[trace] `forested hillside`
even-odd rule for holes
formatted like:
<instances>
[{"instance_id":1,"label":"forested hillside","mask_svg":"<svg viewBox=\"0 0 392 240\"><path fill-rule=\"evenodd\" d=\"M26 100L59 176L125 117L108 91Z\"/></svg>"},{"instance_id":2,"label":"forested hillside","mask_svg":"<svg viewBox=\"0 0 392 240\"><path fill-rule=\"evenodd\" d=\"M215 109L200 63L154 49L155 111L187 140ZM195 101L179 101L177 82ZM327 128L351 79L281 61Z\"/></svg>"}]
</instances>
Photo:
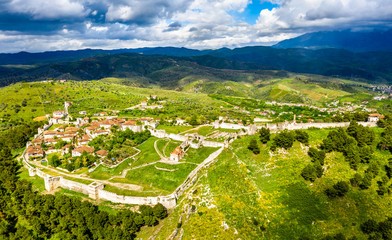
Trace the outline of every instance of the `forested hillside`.
<instances>
[{"instance_id":1,"label":"forested hillside","mask_svg":"<svg viewBox=\"0 0 392 240\"><path fill-rule=\"evenodd\" d=\"M210 51L199 52L195 50L170 48L144 49L145 52L124 53L120 50L107 53L109 54L98 55L107 52L95 51L76 51L74 55L67 53L64 57L56 55L51 61L58 61L53 63L42 64L42 61L34 62L42 65L23 66L15 65L3 66L0 70L1 75L0 82L2 86L21 81L28 81L43 80L47 78L53 78L83 80L99 79L104 77L141 78L164 85L171 81L169 85L180 79L190 75L197 75L204 77L231 80L239 77L243 71L248 73L271 70L287 71L297 73L305 73L346 78L373 83L387 83L392 81L392 74L390 66L392 62L392 52L374 52L354 53L346 50L334 49L309 50L305 49L279 49L268 47L245 47L231 50L226 48ZM77 60L72 62L63 61Z\"/></svg>"}]
</instances>

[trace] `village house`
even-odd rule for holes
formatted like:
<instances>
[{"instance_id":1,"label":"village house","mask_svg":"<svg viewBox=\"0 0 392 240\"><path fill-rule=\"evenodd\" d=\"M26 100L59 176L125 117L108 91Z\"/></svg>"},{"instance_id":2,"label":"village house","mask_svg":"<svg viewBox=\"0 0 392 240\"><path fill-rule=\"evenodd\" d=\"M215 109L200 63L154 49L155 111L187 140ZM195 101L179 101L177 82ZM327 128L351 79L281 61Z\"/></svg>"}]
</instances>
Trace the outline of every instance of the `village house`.
<instances>
[{"instance_id":1,"label":"village house","mask_svg":"<svg viewBox=\"0 0 392 240\"><path fill-rule=\"evenodd\" d=\"M56 137L60 138L64 136L64 132L57 132Z\"/></svg>"},{"instance_id":2,"label":"village house","mask_svg":"<svg viewBox=\"0 0 392 240\"><path fill-rule=\"evenodd\" d=\"M77 136L77 131L68 131L64 132L64 137L73 137Z\"/></svg>"},{"instance_id":3,"label":"village house","mask_svg":"<svg viewBox=\"0 0 392 240\"><path fill-rule=\"evenodd\" d=\"M127 121L121 125L121 130L125 131L126 129L130 129L134 132L142 132L143 130L143 129L142 125L138 125L136 124L136 120L129 120Z\"/></svg>"},{"instance_id":4,"label":"village house","mask_svg":"<svg viewBox=\"0 0 392 240\"><path fill-rule=\"evenodd\" d=\"M155 119L151 118L147 117L149 118L140 118L138 119L143 125L150 126L154 128L156 128L158 125L159 124L155 121L153 120Z\"/></svg>"},{"instance_id":5,"label":"village house","mask_svg":"<svg viewBox=\"0 0 392 240\"><path fill-rule=\"evenodd\" d=\"M95 131L92 131L91 134L90 134L92 138L95 138L101 135L108 135L110 132L106 130L99 130Z\"/></svg>"},{"instance_id":6,"label":"village house","mask_svg":"<svg viewBox=\"0 0 392 240\"><path fill-rule=\"evenodd\" d=\"M47 138L49 139L45 139L44 143L45 141L45 144L51 145L52 144L56 144L59 140L60 139L51 138Z\"/></svg>"},{"instance_id":7,"label":"village house","mask_svg":"<svg viewBox=\"0 0 392 240\"><path fill-rule=\"evenodd\" d=\"M87 111L79 111L79 114L82 115L87 115Z\"/></svg>"},{"instance_id":8,"label":"village house","mask_svg":"<svg viewBox=\"0 0 392 240\"><path fill-rule=\"evenodd\" d=\"M96 154L98 157L103 158L107 156L108 152L105 150L104 149L97 151Z\"/></svg>"},{"instance_id":9,"label":"village house","mask_svg":"<svg viewBox=\"0 0 392 240\"><path fill-rule=\"evenodd\" d=\"M101 122L100 123L100 127L103 127L105 129L110 129L114 124L115 123L111 120L107 119Z\"/></svg>"},{"instance_id":10,"label":"village house","mask_svg":"<svg viewBox=\"0 0 392 240\"><path fill-rule=\"evenodd\" d=\"M151 99L156 100L157 99L157 95L153 95L152 94Z\"/></svg>"},{"instance_id":11,"label":"village house","mask_svg":"<svg viewBox=\"0 0 392 240\"><path fill-rule=\"evenodd\" d=\"M376 113L372 113L374 114L369 114L368 117L368 122L378 122L379 120L384 118L384 116L380 114Z\"/></svg>"},{"instance_id":12,"label":"village house","mask_svg":"<svg viewBox=\"0 0 392 240\"><path fill-rule=\"evenodd\" d=\"M145 101L142 101L140 105L143 106L147 106L149 104Z\"/></svg>"},{"instance_id":13,"label":"village house","mask_svg":"<svg viewBox=\"0 0 392 240\"><path fill-rule=\"evenodd\" d=\"M79 128L77 127L67 127L66 126L65 131L75 131L75 132L79 130Z\"/></svg>"},{"instance_id":14,"label":"village house","mask_svg":"<svg viewBox=\"0 0 392 240\"><path fill-rule=\"evenodd\" d=\"M37 138L33 140L31 142L32 145L38 145L42 144L43 139L39 138Z\"/></svg>"},{"instance_id":15,"label":"village house","mask_svg":"<svg viewBox=\"0 0 392 240\"><path fill-rule=\"evenodd\" d=\"M67 108L71 106L72 104L72 102L66 101L64 104L65 108Z\"/></svg>"},{"instance_id":16,"label":"village house","mask_svg":"<svg viewBox=\"0 0 392 240\"><path fill-rule=\"evenodd\" d=\"M65 154L69 153L69 150L72 145L70 144L65 145L62 149L62 153L63 152L62 154Z\"/></svg>"},{"instance_id":17,"label":"village house","mask_svg":"<svg viewBox=\"0 0 392 240\"><path fill-rule=\"evenodd\" d=\"M100 128L95 126L89 126L91 127L87 127L86 126L85 131L88 135L91 135L92 132L97 130Z\"/></svg>"},{"instance_id":18,"label":"village house","mask_svg":"<svg viewBox=\"0 0 392 240\"><path fill-rule=\"evenodd\" d=\"M48 148L45 152L45 154L47 154L56 153L60 151L56 149L52 146Z\"/></svg>"},{"instance_id":19,"label":"village house","mask_svg":"<svg viewBox=\"0 0 392 240\"><path fill-rule=\"evenodd\" d=\"M45 131L43 135L44 135L44 139L53 138L56 136L57 136L57 131L53 131L47 130L49 131Z\"/></svg>"},{"instance_id":20,"label":"village house","mask_svg":"<svg viewBox=\"0 0 392 240\"><path fill-rule=\"evenodd\" d=\"M177 118L176 120L176 124L179 125L185 125L186 123L186 121L180 118Z\"/></svg>"},{"instance_id":21,"label":"village house","mask_svg":"<svg viewBox=\"0 0 392 240\"><path fill-rule=\"evenodd\" d=\"M74 136L63 136L58 139L61 139L63 141L69 142L73 140Z\"/></svg>"},{"instance_id":22,"label":"village house","mask_svg":"<svg viewBox=\"0 0 392 240\"><path fill-rule=\"evenodd\" d=\"M26 151L27 157L30 158L35 158L42 157L44 156L44 152L41 147L42 146L38 145L36 146L29 146Z\"/></svg>"},{"instance_id":23,"label":"village house","mask_svg":"<svg viewBox=\"0 0 392 240\"><path fill-rule=\"evenodd\" d=\"M65 111L57 111L53 112L53 118L55 118L56 119L65 117L66 115Z\"/></svg>"},{"instance_id":24,"label":"village house","mask_svg":"<svg viewBox=\"0 0 392 240\"><path fill-rule=\"evenodd\" d=\"M173 161L177 161L177 162L183 158L185 154L185 153L182 149L181 147L176 147L176 148L170 155L170 160Z\"/></svg>"},{"instance_id":25,"label":"village house","mask_svg":"<svg viewBox=\"0 0 392 240\"><path fill-rule=\"evenodd\" d=\"M91 140L91 139L88 135L84 135L82 138L78 139L78 144L81 145L87 145Z\"/></svg>"},{"instance_id":26,"label":"village house","mask_svg":"<svg viewBox=\"0 0 392 240\"><path fill-rule=\"evenodd\" d=\"M87 146L83 146L76 148L73 150L72 151L72 157L75 157L80 156L84 153L83 152L91 153L90 154L94 152L94 148Z\"/></svg>"}]
</instances>

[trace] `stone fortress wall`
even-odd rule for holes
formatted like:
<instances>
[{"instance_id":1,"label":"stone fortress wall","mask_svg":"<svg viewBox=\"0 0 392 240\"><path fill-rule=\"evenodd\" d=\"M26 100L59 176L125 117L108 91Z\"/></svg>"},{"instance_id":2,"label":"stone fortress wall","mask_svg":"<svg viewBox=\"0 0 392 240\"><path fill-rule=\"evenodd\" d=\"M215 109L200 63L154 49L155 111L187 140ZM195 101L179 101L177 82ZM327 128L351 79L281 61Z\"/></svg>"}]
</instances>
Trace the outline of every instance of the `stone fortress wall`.
<instances>
[{"instance_id":1,"label":"stone fortress wall","mask_svg":"<svg viewBox=\"0 0 392 240\"><path fill-rule=\"evenodd\" d=\"M93 182L89 185L66 179L61 176L52 176L30 165L27 160L26 149L22 156L24 164L28 170L31 177L36 175L44 179L46 191L51 191L59 187L70 190L83 193L94 199L101 199L117 203L132 204L139 205L143 204L152 205L159 203L163 204L167 208L174 208L177 203L177 199L196 181L199 170L210 165L217 158L224 148L238 136L247 134L252 135L256 134L257 130L263 127L267 127L273 132L278 132L286 129L291 130L315 128L329 128L348 127L350 122L334 123L283 123L271 124L269 123L262 126L251 125L249 126L238 125L236 126L224 124L222 125L216 122L212 125L216 128L223 128L228 127L231 129L243 129L246 131L241 131L232 139L228 142L223 143L201 140L201 145L207 147L221 147L216 151L214 152L192 171L183 183L171 194L165 196L151 197L139 197L119 195L108 191L103 190L104 186L102 183ZM152 135L161 138L168 138L179 141L188 141L189 137L185 135L173 134L168 134L163 130L150 130ZM369 127L373 127L377 126L376 122L359 122L359 124Z\"/></svg>"},{"instance_id":2,"label":"stone fortress wall","mask_svg":"<svg viewBox=\"0 0 392 240\"><path fill-rule=\"evenodd\" d=\"M45 185L45 189L48 191L52 191L59 187L70 190L86 194L93 199L100 199L110 201L115 203L119 203L137 205L147 204L148 205L153 205L160 203L167 208L173 208L177 205L177 200L196 178L199 170L209 164L223 151L223 147L213 153L201 163L198 167L194 169L183 183L171 194L165 196L151 197L139 197L119 195L118 194L103 190L104 185L100 183L94 182L88 185L70 180L60 176L52 176L30 165L24 151L23 156L23 161L25 166L29 172L29 176L34 176L36 175L44 179Z\"/></svg>"},{"instance_id":3,"label":"stone fortress wall","mask_svg":"<svg viewBox=\"0 0 392 240\"><path fill-rule=\"evenodd\" d=\"M252 135L256 134L257 130L263 127L269 128L271 132L277 132L285 130L300 130L312 128L335 128L348 127L351 122L343 122L321 123L296 123L292 122L276 123L268 123L261 125L257 125L253 124L253 125L244 126L240 124L219 123L219 121L215 121L212 125L214 128L233 129L242 129L246 131L239 132L238 135L246 135L244 134ZM374 122L357 122L361 125L367 127L376 127L378 123Z\"/></svg>"}]
</instances>

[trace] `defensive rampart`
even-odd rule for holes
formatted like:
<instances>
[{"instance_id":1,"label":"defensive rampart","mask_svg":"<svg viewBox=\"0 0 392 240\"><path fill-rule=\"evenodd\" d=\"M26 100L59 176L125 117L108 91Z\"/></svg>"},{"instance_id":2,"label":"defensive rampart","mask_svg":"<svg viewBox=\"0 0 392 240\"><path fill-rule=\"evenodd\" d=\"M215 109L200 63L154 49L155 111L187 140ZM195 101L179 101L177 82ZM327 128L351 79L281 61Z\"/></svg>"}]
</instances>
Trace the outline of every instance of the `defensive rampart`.
<instances>
[{"instance_id":1,"label":"defensive rampart","mask_svg":"<svg viewBox=\"0 0 392 240\"><path fill-rule=\"evenodd\" d=\"M207 158L200 165L194 169L183 183L171 194L166 196L150 197L139 197L119 195L103 190L104 185L100 183L94 182L88 185L70 180L60 176L52 176L29 164L26 158L25 151L23 154L23 161L25 166L28 170L31 177L36 175L44 179L45 184L45 188L47 191L51 191L59 187L70 190L83 193L94 199L102 199L116 203L131 204L139 205L142 204L154 205L160 203L167 208L174 208L177 202L177 198L181 196L183 192L187 189L197 176L198 171L209 164L223 151L223 147L213 153Z\"/></svg>"}]
</instances>

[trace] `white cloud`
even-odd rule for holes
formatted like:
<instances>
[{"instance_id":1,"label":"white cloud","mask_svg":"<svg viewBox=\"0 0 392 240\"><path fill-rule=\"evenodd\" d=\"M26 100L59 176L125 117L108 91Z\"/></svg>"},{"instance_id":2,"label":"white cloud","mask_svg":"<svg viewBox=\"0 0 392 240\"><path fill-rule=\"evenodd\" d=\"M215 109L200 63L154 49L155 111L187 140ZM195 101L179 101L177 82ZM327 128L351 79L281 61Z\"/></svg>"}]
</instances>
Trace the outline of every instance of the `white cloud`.
<instances>
[{"instance_id":1,"label":"white cloud","mask_svg":"<svg viewBox=\"0 0 392 240\"><path fill-rule=\"evenodd\" d=\"M12 0L8 5L9 11L13 13L29 14L34 19L38 20L51 19L72 18L76 17L78 18L86 16L90 12L79 2L68 0Z\"/></svg>"},{"instance_id":2,"label":"white cloud","mask_svg":"<svg viewBox=\"0 0 392 240\"><path fill-rule=\"evenodd\" d=\"M374 24L374 26L383 21L391 21L392 17L392 1L388 0L283 0L280 7L270 10L263 10L257 22L257 26L261 31L266 30L273 32L286 31L310 31L314 29L322 30L327 29L349 28L357 26Z\"/></svg>"},{"instance_id":3,"label":"white cloud","mask_svg":"<svg viewBox=\"0 0 392 240\"><path fill-rule=\"evenodd\" d=\"M356 29L372 28L378 25L392 27L392 0L269 0L280 5L272 10L262 10L256 23L251 25L235 18L233 12L242 13L251 1L247 0L89 0L12 0L2 5L0 0L0 5L5 7L7 14L25 15L29 16L27 24L35 20L39 24L48 20L48 26L30 25L41 27L44 32L46 26L49 33L44 36L40 32L30 35L29 29L22 24L18 25L20 29L6 29L0 30L0 52L25 50L32 51L61 49L96 48L110 49L117 48L134 48L146 46L183 46L193 48L204 48L239 47L249 45L271 45L279 41L313 31L341 29L351 28ZM60 22L64 19L69 20L65 24ZM49 25L60 23L56 26Z\"/></svg>"},{"instance_id":4,"label":"white cloud","mask_svg":"<svg viewBox=\"0 0 392 240\"><path fill-rule=\"evenodd\" d=\"M121 5L119 6L111 5L108 10L108 11L106 15L106 20L109 21L117 21L115 20L127 21L131 20L134 16L133 17L134 13L131 7L129 6Z\"/></svg>"}]
</instances>

